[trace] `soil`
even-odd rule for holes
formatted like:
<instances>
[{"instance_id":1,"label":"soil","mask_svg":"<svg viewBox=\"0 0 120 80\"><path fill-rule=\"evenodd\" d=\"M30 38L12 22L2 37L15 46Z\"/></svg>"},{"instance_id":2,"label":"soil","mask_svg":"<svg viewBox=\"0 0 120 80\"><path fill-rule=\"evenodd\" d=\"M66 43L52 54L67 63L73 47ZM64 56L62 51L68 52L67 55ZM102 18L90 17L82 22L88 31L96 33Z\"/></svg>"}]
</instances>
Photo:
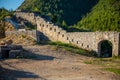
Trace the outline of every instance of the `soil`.
<instances>
[{"instance_id":1,"label":"soil","mask_svg":"<svg viewBox=\"0 0 120 80\"><path fill-rule=\"evenodd\" d=\"M0 77L2 77L1 80L37 80L120 80L120 76L117 75L111 72L106 71L102 70L102 67L95 65L89 64L85 64L84 61L92 59L92 57L89 57L83 56L66 51L61 49L55 50L55 48L48 45L42 45L40 46L26 46L25 49L29 51L28 53L29 55L29 52L32 52L32 56L28 59L22 58L24 59L8 59L0 61L0 65L4 68L1 73Z\"/></svg>"}]
</instances>

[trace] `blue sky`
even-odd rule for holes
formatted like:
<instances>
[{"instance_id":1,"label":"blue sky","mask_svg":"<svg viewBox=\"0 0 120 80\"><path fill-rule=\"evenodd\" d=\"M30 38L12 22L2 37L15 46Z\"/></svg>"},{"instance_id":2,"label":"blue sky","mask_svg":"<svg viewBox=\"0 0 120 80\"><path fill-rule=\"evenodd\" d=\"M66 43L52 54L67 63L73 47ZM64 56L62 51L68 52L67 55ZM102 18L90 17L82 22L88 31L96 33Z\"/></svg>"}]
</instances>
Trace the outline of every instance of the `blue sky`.
<instances>
[{"instance_id":1,"label":"blue sky","mask_svg":"<svg viewBox=\"0 0 120 80\"><path fill-rule=\"evenodd\" d=\"M24 0L0 0L0 8L4 7L5 8L8 10L13 9L11 10L16 10L21 4Z\"/></svg>"}]
</instances>

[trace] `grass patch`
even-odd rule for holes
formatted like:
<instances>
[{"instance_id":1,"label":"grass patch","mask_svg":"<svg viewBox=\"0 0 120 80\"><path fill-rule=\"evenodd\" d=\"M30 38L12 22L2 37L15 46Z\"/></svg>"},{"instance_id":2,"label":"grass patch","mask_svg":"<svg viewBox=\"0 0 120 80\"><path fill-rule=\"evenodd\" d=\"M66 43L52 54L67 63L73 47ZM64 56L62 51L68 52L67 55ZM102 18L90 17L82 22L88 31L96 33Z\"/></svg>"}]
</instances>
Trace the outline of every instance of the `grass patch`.
<instances>
[{"instance_id":1,"label":"grass patch","mask_svg":"<svg viewBox=\"0 0 120 80\"><path fill-rule=\"evenodd\" d=\"M118 56L113 56L113 59L120 59L120 55Z\"/></svg>"},{"instance_id":2,"label":"grass patch","mask_svg":"<svg viewBox=\"0 0 120 80\"><path fill-rule=\"evenodd\" d=\"M83 54L87 53L87 51L83 49L76 47L78 46L73 46L73 45L59 42L49 42L49 45L54 45L56 48L57 49L61 48L62 49L75 53L79 54Z\"/></svg>"},{"instance_id":3,"label":"grass patch","mask_svg":"<svg viewBox=\"0 0 120 80\"><path fill-rule=\"evenodd\" d=\"M92 61L84 61L85 64L92 64Z\"/></svg>"},{"instance_id":4,"label":"grass patch","mask_svg":"<svg viewBox=\"0 0 120 80\"><path fill-rule=\"evenodd\" d=\"M59 42L48 42L49 45L53 45L61 47L64 47L67 48L65 47L70 48L76 49L79 48L70 44Z\"/></svg>"},{"instance_id":5,"label":"grass patch","mask_svg":"<svg viewBox=\"0 0 120 80\"><path fill-rule=\"evenodd\" d=\"M98 65L102 67L102 70L104 70L112 72L116 74L119 74L120 76L120 56L114 56L111 58L94 58L90 60L85 60L84 62L85 64L89 64Z\"/></svg>"},{"instance_id":6,"label":"grass patch","mask_svg":"<svg viewBox=\"0 0 120 80\"><path fill-rule=\"evenodd\" d=\"M120 75L120 69L114 68L104 68L104 70L112 72L116 74Z\"/></svg>"},{"instance_id":7,"label":"grass patch","mask_svg":"<svg viewBox=\"0 0 120 80\"><path fill-rule=\"evenodd\" d=\"M45 44L54 46L54 49L58 50L59 49L63 49L71 52L74 53L87 56L95 56L95 52L86 50L78 47L74 45L60 42L48 42L46 43L37 43L37 45L44 45Z\"/></svg>"}]
</instances>

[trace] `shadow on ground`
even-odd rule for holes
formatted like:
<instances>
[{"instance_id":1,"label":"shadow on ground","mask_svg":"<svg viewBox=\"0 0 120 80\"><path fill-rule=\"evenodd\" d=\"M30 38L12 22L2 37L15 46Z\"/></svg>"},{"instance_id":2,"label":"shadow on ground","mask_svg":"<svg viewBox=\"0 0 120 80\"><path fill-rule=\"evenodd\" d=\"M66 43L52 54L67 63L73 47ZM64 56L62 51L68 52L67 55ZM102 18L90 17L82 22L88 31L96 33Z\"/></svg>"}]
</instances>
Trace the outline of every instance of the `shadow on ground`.
<instances>
[{"instance_id":1,"label":"shadow on ground","mask_svg":"<svg viewBox=\"0 0 120 80\"><path fill-rule=\"evenodd\" d=\"M24 71L20 69L17 69L15 66L11 65L13 63L7 63L3 61L7 59L1 59L0 62L1 62L0 66L2 64L6 65L11 68L13 69L8 69L1 67L0 68L0 80L15 80L24 78L25 79L33 79L44 80L48 80L43 78L42 77L30 72ZM16 55L16 57L10 58L6 58L8 59L20 59L20 61L18 60L17 63L22 62L23 64L23 62L27 63L28 60L26 59L33 60L54 60L55 57L51 56L44 55L39 53L39 51L34 49L32 50L28 50L24 49L21 53ZM16 70L11 70L14 69ZM10 53L9 55L11 55Z\"/></svg>"},{"instance_id":2,"label":"shadow on ground","mask_svg":"<svg viewBox=\"0 0 120 80\"><path fill-rule=\"evenodd\" d=\"M23 71L19 70L21 71L16 70L12 70L3 68L1 68L0 76L0 80L15 80L24 78L25 79L34 79L47 80L35 74L30 72Z\"/></svg>"},{"instance_id":3,"label":"shadow on ground","mask_svg":"<svg viewBox=\"0 0 120 80\"><path fill-rule=\"evenodd\" d=\"M55 60L53 59L57 57L55 57L41 54L40 53L37 49L36 51L34 50L35 51L28 50L24 50L21 56L20 54L18 57L15 57L21 59L26 59L39 60Z\"/></svg>"}]
</instances>

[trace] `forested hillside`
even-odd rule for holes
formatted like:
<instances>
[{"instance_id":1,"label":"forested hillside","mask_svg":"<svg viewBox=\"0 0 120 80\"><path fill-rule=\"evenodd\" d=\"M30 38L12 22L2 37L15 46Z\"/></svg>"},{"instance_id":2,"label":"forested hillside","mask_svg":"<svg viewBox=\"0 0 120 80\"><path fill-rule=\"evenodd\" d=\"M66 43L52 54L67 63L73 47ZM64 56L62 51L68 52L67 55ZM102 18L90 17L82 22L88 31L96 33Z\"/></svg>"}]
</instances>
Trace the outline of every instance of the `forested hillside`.
<instances>
[{"instance_id":1,"label":"forested hillside","mask_svg":"<svg viewBox=\"0 0 120 80\"><path fill-rule=\"evenodd\" d=\"M93 6L97 4L98 0L25 0L22 5L17 9L19 9L27 11L38 12L42 15L49 16L53 22L59 24L60 26L63 22L64 23L68 25L72 25L75 24L79 21L80 21L82 17L90 11L93 7Z\"/></svg>"},{"instance_id":2,"label":"forested hillside","mask_svg":"<svg viewBox=\"0 0 120 80\"><path fill-rule=\"evenodd\" d=\"M51 20L59 25L68 29L72 29L68 26L74 25L72 30L75 31L76 31L75 27L76 28L79 30L84 31L116 31L120 31L120 0L25 0L24 2L18 9L40 13L40 14L45 16L49 16Z\"/></svg>"},{"instance_id":3,"label":"forested hillside","mask_svg":"<svg viewBox=\"0 0 120 80\"><path fill-rule=\"evenodd\" d=\"M13 15L13 12L11 11L9 11L4 8L0 8L0 20L4 20L6 16L10 16L9 17Z\"/></svg>"},{"instance_id":4,"label":"forested hillside","mask_svg":"<svg viewBox=\"0 0 120 80\"><path fill-rule=\"evenodd\" d=\"M92 11L85 16L84 15L83 19L79 22L78 23L75 27L76 27L83 30L94 31L120 31L120 0L99 0L99 2L92 10Z\"/></svg>"}]
</instances>

